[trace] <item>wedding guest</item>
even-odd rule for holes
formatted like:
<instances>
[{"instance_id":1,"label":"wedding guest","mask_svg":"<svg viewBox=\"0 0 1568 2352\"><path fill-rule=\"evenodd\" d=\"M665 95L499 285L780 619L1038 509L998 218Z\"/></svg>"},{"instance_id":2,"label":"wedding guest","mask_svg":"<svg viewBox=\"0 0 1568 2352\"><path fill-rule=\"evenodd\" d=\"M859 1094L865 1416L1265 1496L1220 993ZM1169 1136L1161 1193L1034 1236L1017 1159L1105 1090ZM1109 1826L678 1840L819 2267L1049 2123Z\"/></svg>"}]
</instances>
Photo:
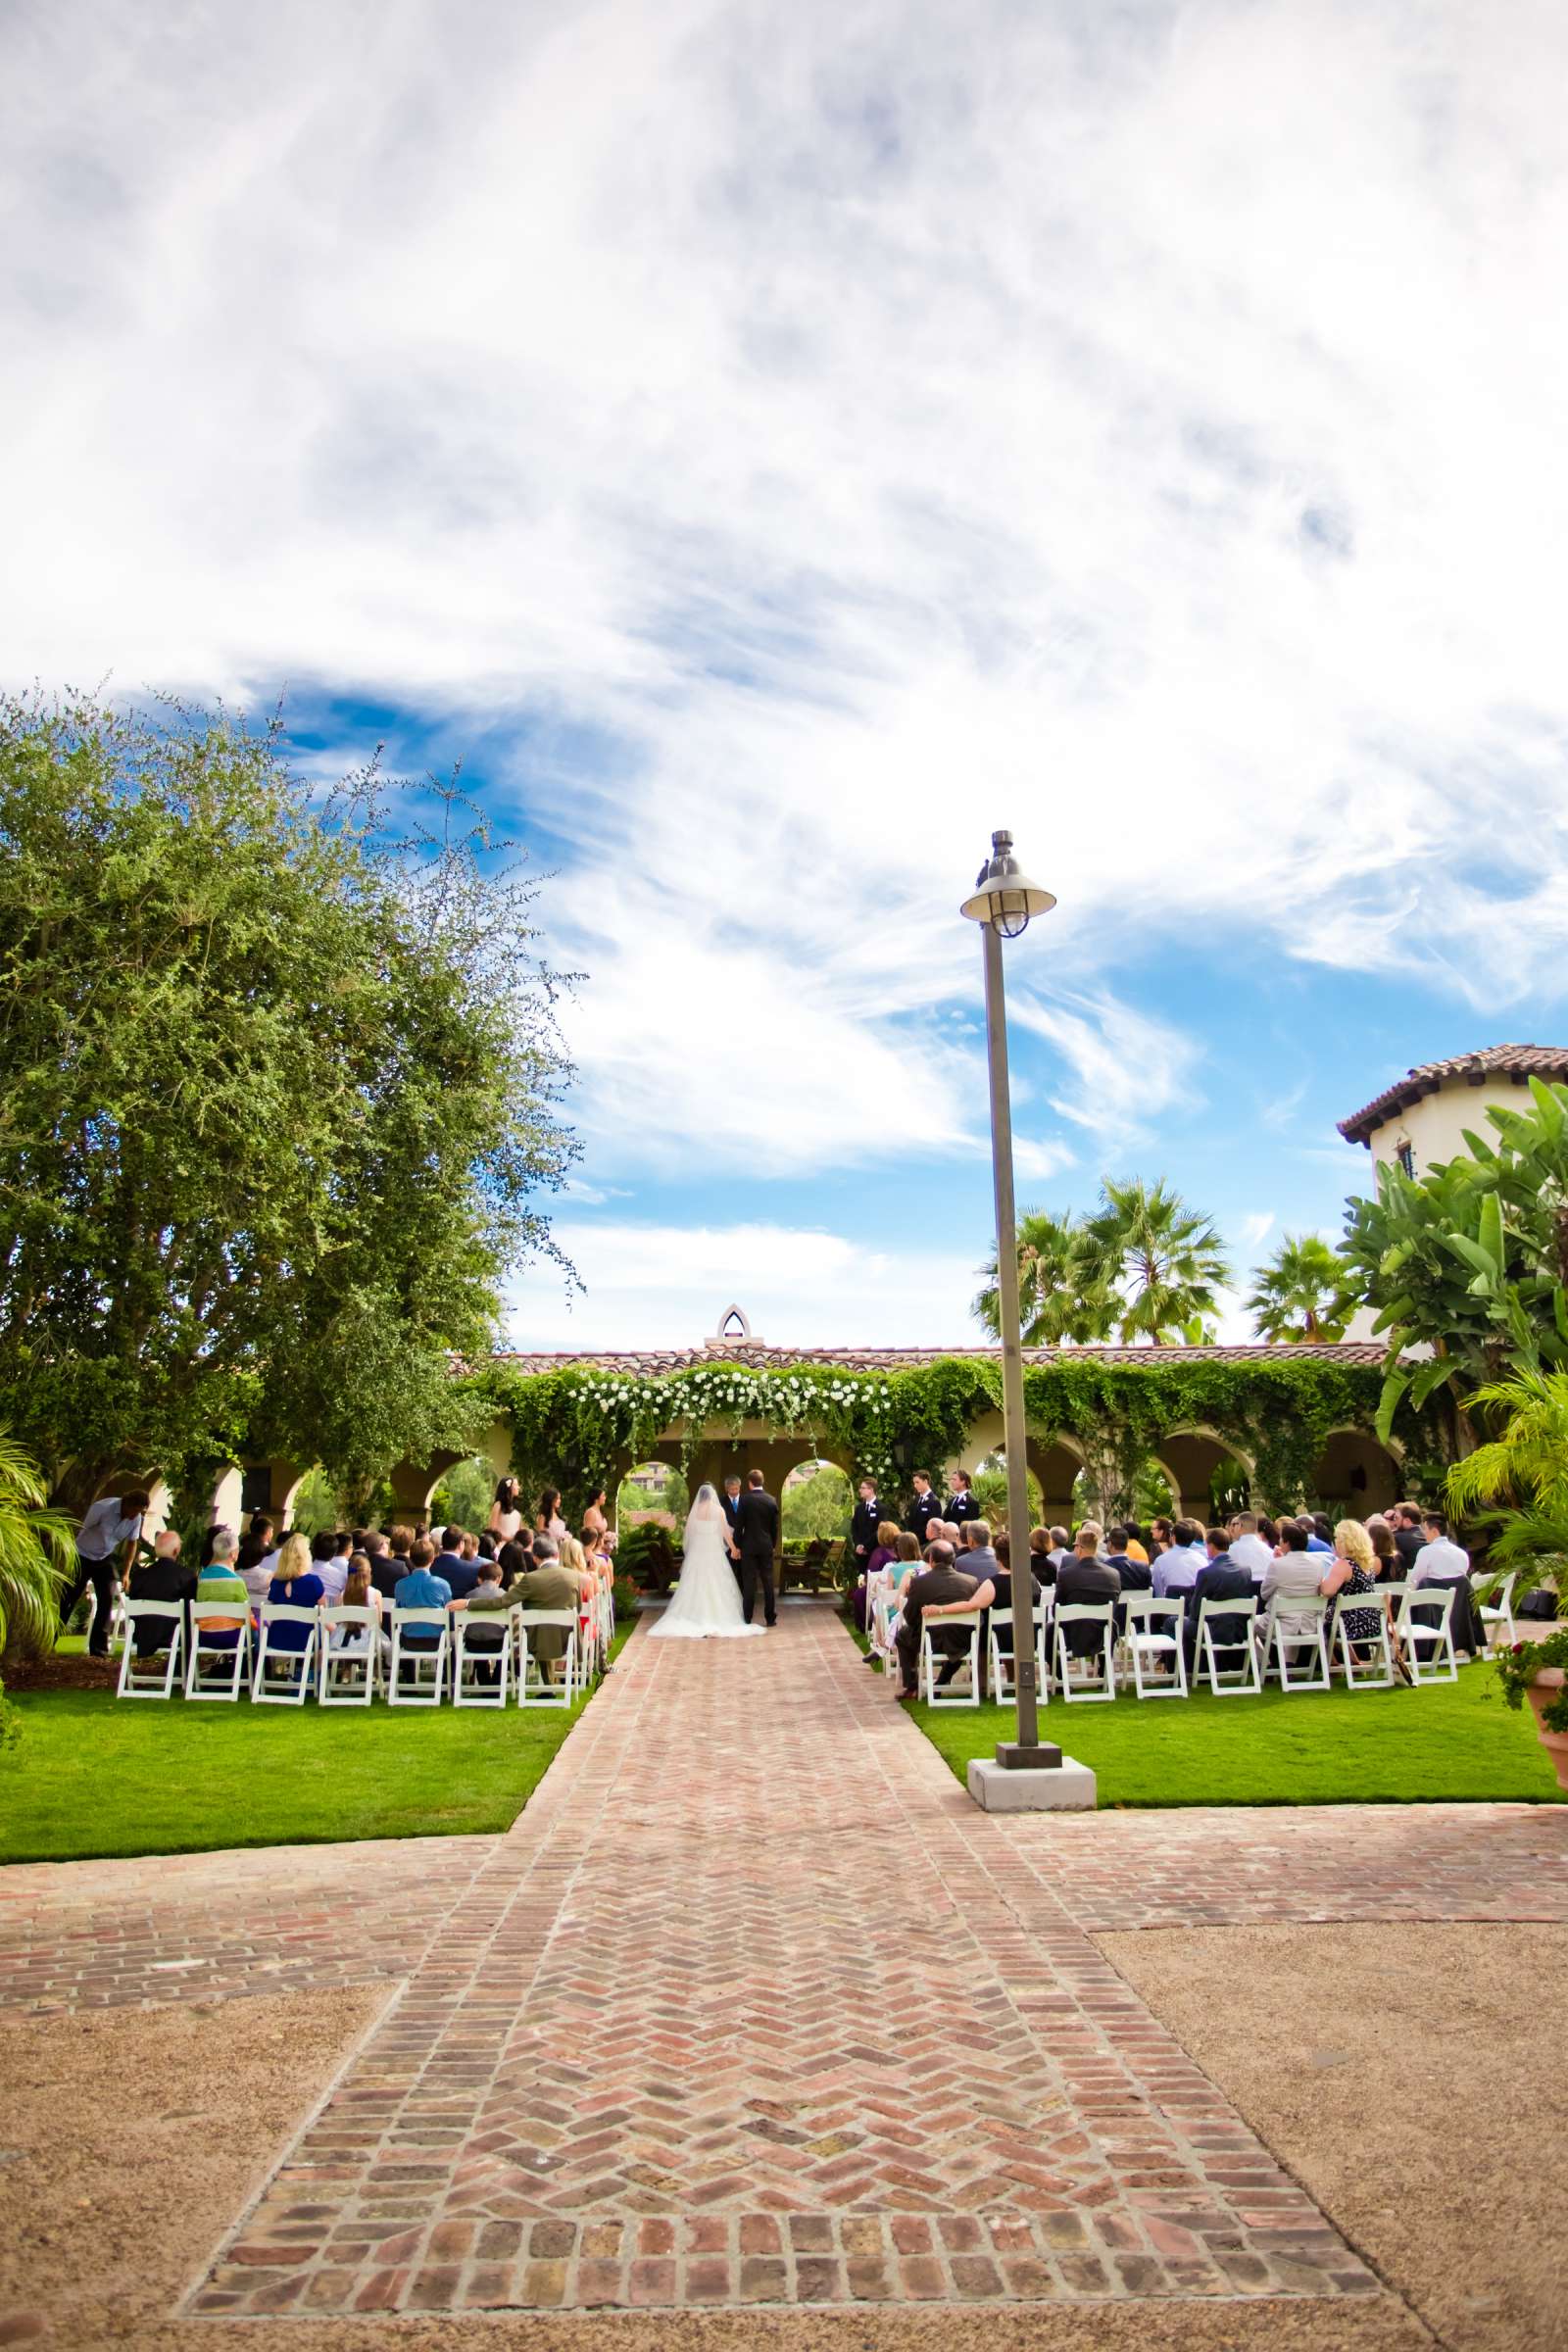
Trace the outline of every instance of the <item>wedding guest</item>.
<instances>
[{"instance_id":1,"label":"wedding guest","mask_svg":"<svg viewBox=\"0 0 1568 2352\"><path fill-rule=\"evenodd\" d=\"M1234 1513L1229 1522L1229 1557L1235 1566L1246 1569L1255 1587L1260 1587L1273 1559L1272 1547L1260 1536L1256 1515L1248 1509Z\"/></svg>"},{"instance_id":2,"label":"wedding guest","mask_svg":"<svg viewBox=\"0 0 1568 2352\"><path fill-rule=\"evenodd\" d=\"M1306 1534L1295 1521L1287 1521L1279 1531L1278 1548L1272 1557L1261 1588L1262 1612L1257 1622L1257 1638L1264 1662L1271 1656L1274 1629L1277 1623L1287 1641L1312 1641L1317 1620L1314 1612L1293 1615L1289 1603L1317 1596L1321 1587L1320 1559L1308 1553Z\"/></svg>"},{"instance_id":3,"label":"wedding guest","mask_svg":"<svg viewBox=\"0 0 1568 2352\"><path fill-rule=\"evenodd\" d=\"M922 1629L927 1611L939 1614L953 1605L971 1610L980 1604L976 1596L984 1590L990 1598L993 1589L977 1587L975 1579L957 1569L952 1545L940 1540L927 1547L928 1564L908 1580L903 1588L901 1623L895 1640L901 1670L901 1700L911 1703L917 1696ZM933 1638L933 1649L952 1655L956 1642L960 1655L967 1646L967 1636L946 1634Z\"/></svg>"},{"instance_id":4,"label":"wedding guest","mask_svg":"<svg viewBox=\"0 0 1568 2352\"><path fill-rule=\"evenodd\" d=\"M1297 1523L1302 1527L1308 1538L1308 1550L1317 1553L1332 1553L1336 1548L1334 1542L1319 1531L1317 1518L1314 1514L1303 1513L1298 1515ZM1325 1517L1324 1526L1329 1524Z\"/></svg>"},{"instance_id":5,"label":"wedding guest","mask_svg":"<svg viewBox=\"0 0 1568 2352\"><path fill-rule=\"evenodd\" d=\"M174 1530L165 1530L154 1539L152 1557L135 1562L128 1571L127 1595L131 1601L188 1602L194 1595L198 1579L194 1569L181 1562L181 1540ZM138 1622L135 1627L135 1653L138 1658L152 1655L169 1645L168 1621ZM189 1629L188 1612L183 1620L187 1636Z\"/></svg>"},{"instance_id":6,"label":"wedding guest","mask_svg":"<svg viewBox=\"0 0 1568 2352\"><path fill-rule=\"evenodd\" d=\"M520 1506L518 1481L508 1475L499 1481L487 1524L489 1531L505 1543L515 1539L523 1523L523 1516Z\"/></svg>"},{"instance_id":7,"label":"wedding guest","mask_svg":"<svg viewBox=\"0 0 1568 2352\"><path fill-rule=\"evenodd\" d=\"M510 1603L528 1610L559 1611L579 1610L593 1591L592 1580L564 1564L553 1544L542 1554L536 1542L533 1565L516 1577L507 1595ZM531 1630L528 1639L533 1653L540 1663L551 1668L565 1655L566 1628L546 1626Z\"/></svg>"},{"instance_id":8,"label":"wedding guest","mask_svg":"<svg viewBox=\"0 0 1568 2352\"><path fill-rule=\"evenodd\" d=\"M1050 1565L1050 1573L1046 1581L1054 1585L1058 1577L1062 1568L1073 1557L1071 1537L1068 1529L1060 1525L1053 1525L1049 1531L1049 1544L1046 1556Z\"/></svg>"},{"instance_id":9,"label":"wedding guest","mask_svg":"<svg viewBox=\"0 0 1568 2352\"><path fill-rule=\"evenodd\" d=\"M1393 1529L1388 1518L1382 1514L1374 1514L1364 1522L1377 1563L1376 1576L1380 1584L1401 1581L1404 1574Z\"/></svg>"},{"instance_id":10,"label":"wedding guest","mask_svg":"<svg viewBox=\"0 0 1568 2352\"><path fill-rule=\"evenodd\" d=\"M1141 1526L1130 1519L1126 1524L1125 1555L1136 1563L1147 1566L1150 1562L1150 1555ZM1150 1586L1146 1585L1140 1589L1149 1590Z\"/></svg>"},{"instance_id":11,"label":"wedding guest","mask_svg":"<svg viewBox=\"0 0 1568 2352\"><path fill-rule=\"evenodd\" d=\"M340 1606L371 1609L374 1614L374 1627L337 1626L331 1630L330 1644L334 1651L362 1652L368 1647L368 1638L372 1633L378 1642L386 1643L381 1628L384 1606L383 1596L372 1581L372 1560L368 1551L358 1550L351 1554Z\"/></svg>"},{"instance_id":12,"label":"wedding guest","mask_svg":"<svg viewBox=\"0 0 1568 2352\"><path fill-rule=\"evenodd\" d=\"M1188 1592L1184 1617L1183 1641L1189 1673L1193 1672L1197 1655L1200 1623L1203 1602L1254 1598L1254 1588L1250 1568L1232 1559L1226 1531L1213 1526L1205 1532L1206 1563ZM1245 1648L1250 1637L1247 1618L1219 1616L1209 1619L1209 1638L1215 1649L1222 1652Z\"/></svg>"},{"instance_id":13,"label":"wedding guest","mask_svg":"<svg viewBox=\"0 0 1568 2352\"><path fill-rule=\"evenodd\" d=\"M889 1565L894 1585L896 1597L901 1595L911 1575L917 1573L922 1559L922 1548L917 1536L911 1531L901 1531L895 1543L895 1561Z\"/></svg>"},{"instance_id":14,"label":"wedding guest","mask_svg":"<svg viewBox=\"0 0 1568 2352\"><path fill-rule=\"evenodd\" d=\"M272 1579L267 1595L269 1603L314 1610L322 1600L323 1585L313 1564L311 1544L302 1533L292 1533L286 1538L277 1554ZM311 1629L304 1624L284 1622L268 1630L268 1652L301 1652L307 1647Z\"/></svg>"},{"instance_id":15,"label":"wedding guest","mask_svg":"<svg viewBox=\"0 0 1568 2352\"><path fill-rule=\"evenodd\" d=\"M1469 1554L1450 1539L1443 1512L1431 1509L1423 1514L1422 1527L1426 1540L1411 1568L1408 1580L1410 1587L1453 1592L1449 1623L1456 1653L1473 1657L1483 1653L1487 1640L1469 1580ZM1411 1608L1411 1617L1433 1624L1439 1623L1439 1611Z\"/></svg>"},{"instance_id":16,"label":"wedding guest","mask_svg":"<svg viewBox=\"0 0 1568 2352\"><path fill-rule=\"evenodd\" d=\"M1043 1527L1031 1529L1029 1543L1032 1572L1044 1585L1054 1587L1057 1570L1057 1561L1054 1551L1054 1537L1056 1532Z\"/></svg>"},{"instance_id":17,"label":"wedding guest","mask_svg":"<svg viewBox=\"0 0 1568 2352\"><path fill-rule=\"evenodd\" d=\"M1121 1592L1120 1580L1115 1570L1100 1557L1102 1530L1099 1522L1085 1520L1077 1530L1073 1555L1056 1573L1054 1608L1115 1601ZM1069 1656L1096 1656L1104 1646L1100 1627L1092 1623L1064 1625L1062 1632Z\"/></svg>"},{"instance_id":18,"label":"wedding guest","mask_svg":"<svg viewBox=\"0 0 1568 2352\"><path fill-rule=\"evenodd\" d=\"M436 1547L426 1536L412 1542L408 1557L408 1571L397 1583L394 1593L395 1605L400 1608L447 1609L454 1597L447 1579L432 1573ZM439 1637L432 1631L416 1629L403 1636L404 1645L412 1648L435 1648Z\"/></svg>"},{"instance_id":19,"label":"wedding guest","mask_svg":"<svg viewBox=\"0 0 1568 2352\"><path fill-rule=\"evenodd\" d=\"M321 1583L323 1598L328 1605L334 1605L341 1597L346 1584L350 1546L348 1537L323 1531L311 1540L311 1550L314 1571Z\"/></svg>"},{"instance_id":20,"label":"wedding guest","mask_svg":"<svg viewBox=\"0 0 1568 2352\"><path fill-rule=\"evenodd\" d=\"M1335 1530L1334 1563L1325 1574L1320 1589L1325 1595L1339 1601L1338 1620L1345 1627L1346 1639L1359 1650L1378 1639L1380 1622L1386 1611L1374 1596L1371 1606L1347 1605L1376 1594L1376 1558L1365 1527L1358 1520L1343 1519Z\"/></svg>"},{"instance_id":21,"label":"wedding guest","mask_svg":"<svg viewBox=\"0 0 1568 2352\"><path fill-rule=\"evenodd\" d=\"M1412 1501L1403 1501L1396 1504L1390 1515L1396 1546L1401 1565L1401 1574L1407 1581L1425 1542L1420 1506Z\"/></svg>"},{"instance_id":22,"label":"wedding guest","mask_svg":"<svg viewBox=\"0 0 1568 2352\"><path fill-rule=\"evenodd\" d=\"M543 1491L535 1523L535 1531L557 1539L568 1532L561 1511L561 1494L559 1490L548 1488Z\"/></svg>"},{"instance_id":23,"label":"wedding guest","mask_svg":"<svg viewBox=\"0 0 1568 2352\"><path fill-rule=\"evenodd\" d=\"M934 1491L929 1474L924 1469L913 1471L911 1482L914 1498L907 1524L908 1528L922 1544L928 1540L932 1523L940 1518L942 1507L940 1499Z\"/></svg>"},{"instance_id":24,"label":"wedding guest","mask_svg":"<svg viewBox=\"0 0 1568 2352\"><path fill-rule=\"evenodd\" d=\"M1208 1562L1200 1526L1184 1516L1173 1523L1170 1545L1153 1565L1153 1591L1159 1598L1189 1592Z\"/></svg>"},{"instance_id":25,"label":"wedding guest","mask_svg":"<svg viewBox=\"0 0 1568 2352\"><path fill-rule=\"evenodd\" d=\"M607 1490L601 1486L594 1489L582 1515L582 1527L603 1542L611 1533L607 1511Z\"/></svg>"},{"instance_id":26,"label":"wedding guest","mask_svg":"<svg viewBox=\"0 0 1568 2352\"><path fill-rule=\"evenodd\" d=\"M1152 1548L1152 1561L1172 1544L1172 1520L1165 1516L1156 1516L1151 1523L1150 1538Z\"/></svg>"},{"instance_id":27,"label":"wedding guest","mask_svg":"<svg viewBox=\"0 0 1568 2352\"><path fill-rule=\"evenodd\" d=\"M868 1573L874 1574L891 1563L897 1556L897 1543L900 1531L896 1523L889 1520L883 1520L878 1525L876 1532L876 1543L868 1562Z\"/></svg>"},{"instance_id":28,"label":"wedding guest","mask_svg":"<svg viewBox=\"0 0 1568 2352\"><path fill-rule=\"evenodd\" d=\"M198 1576L193 1596L199 1602L228 1602L234 1605L235 1617L232 1626L222 1621L205 1623L202 1629L202 1647L232 1651L239 1642L241 1630L249 1614L249 1592L235 1566L239 1543L228 1529L220 1527L211 1530L205 1545L211 1555Z\"/></svg>"},{"instance_id":29,"label":"wedding guest","mask_svg":"<svg viewBox=\"0 0 1568 2352\"><path fill-rule=\"evenodd\" d=\"M980 1516L980 1505L972 1491L972 1484L969 1474L962 1470L955 1470L951 1476L951 1489L945 1512L946 1522L951 1526L959 1526Z\"/></svg>"},{"instance_id":30,"label":"wedding guest","mask_svg":"<svg viewBox=\"0 0 1568 2352\"><path fill-rule=\"evenodd\" d=\"M528 1571L532 1565L531 1547L520 1541L514 1540L500 1544L497 1559L503 1591L510 1591L518 1577Z\"/></svg>"}]
</instances>

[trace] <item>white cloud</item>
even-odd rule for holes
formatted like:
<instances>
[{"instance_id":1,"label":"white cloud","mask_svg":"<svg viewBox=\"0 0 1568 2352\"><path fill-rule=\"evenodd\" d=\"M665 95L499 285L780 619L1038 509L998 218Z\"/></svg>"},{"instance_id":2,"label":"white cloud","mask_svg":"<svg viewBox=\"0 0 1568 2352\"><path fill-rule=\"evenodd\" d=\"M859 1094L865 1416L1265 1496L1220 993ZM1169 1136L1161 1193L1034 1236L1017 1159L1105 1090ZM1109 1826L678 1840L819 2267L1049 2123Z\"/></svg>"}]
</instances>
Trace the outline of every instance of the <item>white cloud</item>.
<instances>
[{"instance_id":1,"label":"white cloud","mask_svg":"<svg viewBox=\"0 0 1568 2352\"><path fill-rule=\"evenodd\" d=\"M555 1235L581 1276L586 1294L572 1301L548 1266L536 1269L514 1287L509 1319L510 1344L524 1350L648 1348L697 1346L715 1330L732 1302L744 1308L757 1338L776 1346L976 1346L984 1338L967 1311L980 1280L970 1258L932 1250L876 1250L833 1232L758 1223L694 1227L635 1222L572 1221L560 1220Z\"/></svg>"},{"instance_id":2,"label":"white cloud","mask_svg":"<svg viewBox=\"0 0 1568 2352\"><path fill-rule=\"evenodd\" d=\"M366 16L306 7L13 5L0 39L0 194L20 223L0 296L7 550L0 628L12 675L228 688L323 680L495 722L528 714L513 783L581 846L549 918L594 978L573 1019L596 1171L704 1156L764 1172L872 1154L891 1104L974 1102L940 1149L984 1148L978 1032L937 1022L978 995L976 944L954 908L999 820L1062 903L1011 955L1017 1008L1064 1058L1058 1107L1082 1124L1138 1122L1193 1083L1195 1055L1159 1004L1130 1011L1112 992L1126 927L1228 940L1238 953L1428 976L1472 1004L1499 1006L1564 969L1568 866L1558 580L1568 526L1568 323L1556 291L1568 221L1558 116L1568 26L1546 0L1517 0L1504 41L1476 9L1273 0L1100 11L972 0L963 26L913 0L544 1L415 0ZM1022 1093L1019 1127L1039 1152L1061 1149ZM615 751L589 773L571 748L586 728Z\"/></svg>"},{"instance_id":3,"label":"white cloud","mask_svg":"<svg viewBox=\"0 0 1568 2352\"><path fill-rule=\"evenodd\" d=\"M1243 1248L1249 1251L1257 1250L1276 1224L1276 1214L1272 1211L1257 1211L1250 1213L1244 1217L1241 1228Z\"/></svg>"}]
</instances>

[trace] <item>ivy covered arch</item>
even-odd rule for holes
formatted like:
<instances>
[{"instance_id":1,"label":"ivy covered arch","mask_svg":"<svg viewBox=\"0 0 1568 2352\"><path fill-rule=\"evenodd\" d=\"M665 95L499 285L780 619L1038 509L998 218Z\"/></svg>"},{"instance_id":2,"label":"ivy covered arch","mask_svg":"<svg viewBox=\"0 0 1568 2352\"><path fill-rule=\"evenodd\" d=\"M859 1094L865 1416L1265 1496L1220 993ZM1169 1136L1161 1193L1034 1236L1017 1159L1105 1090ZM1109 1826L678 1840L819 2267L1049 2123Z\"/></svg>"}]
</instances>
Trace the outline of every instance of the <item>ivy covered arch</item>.
<instances>
[{"instance_id":1,"label":"ivy covered arch","mask_svg":"<svg viewBox=\"0 0 1568 2352\"><path fill-rule=\"evenodd\" d=\"M907 1501L911 1471L922 1466L939 1478L1001 1426L1001 1365L996 1349L945 1354L901 1349L833 1356L752 1347L741 1361L701 1349L686 1357L501 1358L467 1380L475 1412L509 1424L513 1466L528 1486L561 1485L572 1504L598 1485L612 1487L621 1464L677 1452L683 1471L798 1440L802 1454L838 1462L853 1479L869 1475L887 1500ZM1127 1510L1137 1474L1185 1434L1200 1433L1246 1463L1257 1501L1275 1506L1318 1499L1315 1477L1335 1436L1372 1441L1382 1386L1382 1350L1373 1345L1252 1348L1082 1348L1026 1350L1024 1391L1032 1468L1081 1462L1107 1514ZM1409 1492L1436 1491L1453 1448L1446 1398L1441 1392L1418 1410L1402 1404L1394 1427Z\"/></svg>"}]
</instances>

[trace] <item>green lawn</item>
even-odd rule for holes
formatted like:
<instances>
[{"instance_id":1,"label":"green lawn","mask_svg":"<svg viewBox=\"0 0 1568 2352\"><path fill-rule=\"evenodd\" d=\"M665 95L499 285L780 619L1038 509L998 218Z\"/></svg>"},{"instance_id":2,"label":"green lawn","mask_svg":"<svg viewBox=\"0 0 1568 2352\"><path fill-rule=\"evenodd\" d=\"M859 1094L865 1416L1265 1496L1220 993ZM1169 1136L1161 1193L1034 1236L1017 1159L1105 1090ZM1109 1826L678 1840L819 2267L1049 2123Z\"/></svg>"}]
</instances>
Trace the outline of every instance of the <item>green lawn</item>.
<instances>
[{"instance_id":1,"label":"green lawn","mask_svg":"<svg viewBox=\"0 0 1568 2352\"><path fill-rule=\"evenodd\" d=\"M1564 1801L1529 1712L1509 1710L1493 1668L1481 1663L1461 1668L1458 1683L1406 1690L1264 1694L1144 1701L1120 1694L1113 1703L1052 1700L1041 1712L1041 1735L1096 1771L1100 1805L1152 1807L1203 1804L1292 1804L1504 1800ZM961 1781L971 1757L993 1755L997 1740L1013 1736L1012 1708L936 1709L918 1704L907 1710Z\"/></svg>"},{"instance_id":2,"label":"green lawn","mask_svg":"<svg viewBox=\"0 0 1568 2352\"><path fill-rule=\"evenodd\" d=\"M259 1845L501 1832L515 1820L581 1708L504 1710L334 1709L117 1700L109 1692L67 1690L15 1694L22 1738L0 1751L0 1861L66 1860Z\"/></svg>"}]
</instances>

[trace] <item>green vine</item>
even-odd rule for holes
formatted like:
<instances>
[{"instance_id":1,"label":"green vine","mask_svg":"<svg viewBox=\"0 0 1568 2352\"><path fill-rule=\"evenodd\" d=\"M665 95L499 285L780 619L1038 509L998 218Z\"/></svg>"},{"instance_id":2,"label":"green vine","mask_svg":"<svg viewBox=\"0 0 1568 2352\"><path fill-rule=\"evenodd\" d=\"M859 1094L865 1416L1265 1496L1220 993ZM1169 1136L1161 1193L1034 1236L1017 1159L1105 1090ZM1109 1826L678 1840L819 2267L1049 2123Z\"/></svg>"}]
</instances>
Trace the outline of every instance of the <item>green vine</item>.
<instances>
[{"instance_id":1,"label":"green vine","mask_svg":"<svg viewBox=\"0 0 1568 2352\"><path fill-rule=\"evenodd\" d=\"M857 1476L872 1476L886 1497L906 1497L912 1468L939 1470L961 1451L977 1419L1001 1408L1001 1359L949 1357L906 1370L862 1371L812 1362L764 1368L707 1361L665 1376L620 1373L587 1363L538 1375L499 1363L472 1379L473 1396L512 1421L514 1469L527 1487L561 1484L572 1502L613 1480L622 1465L672 1451L685 1472L698 1448L718 1433L738 1442L747 1423L802 1440ZM1114 1467L1114 1479L1127 1487L1168 1437L1195 1427L1210 1429L1252 1460L1257 1496L1280 1503L1313 1499L1312 1472L1332 1431L1348 1428L1372 1435L1382 1388L1381 1370L1292 1356L1280 1361L1162 1360L1151 1349L1148 1362L1111 1364L1068 1351L1025 1370L1025 1409L1030 1435L1046 1444L1060 1436ZM1417 1409L1401 1405L1394 1430L1404 1450L1407 1491L1436 1491L1452 1450L1442 1396Z\"/></svg>"}]
</instances>

